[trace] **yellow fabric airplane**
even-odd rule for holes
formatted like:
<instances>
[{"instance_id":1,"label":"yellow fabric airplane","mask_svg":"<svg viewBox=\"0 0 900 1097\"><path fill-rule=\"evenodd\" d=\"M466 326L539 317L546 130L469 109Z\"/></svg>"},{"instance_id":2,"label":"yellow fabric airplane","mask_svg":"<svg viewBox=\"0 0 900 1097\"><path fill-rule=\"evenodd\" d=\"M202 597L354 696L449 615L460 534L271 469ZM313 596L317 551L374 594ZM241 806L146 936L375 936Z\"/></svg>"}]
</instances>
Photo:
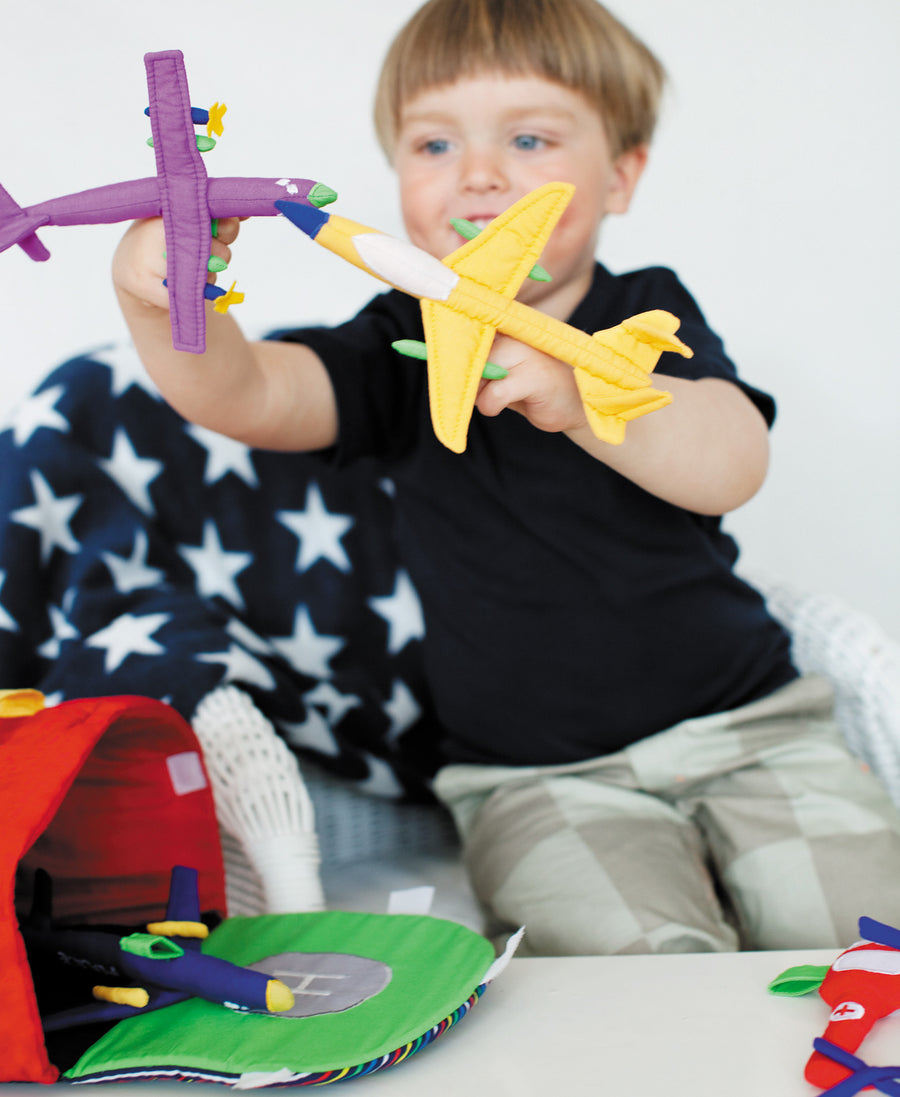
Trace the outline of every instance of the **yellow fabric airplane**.
<instances>
[{"instance_id":1,"label":"yellow fabric airplane","mask_svg":"<svg viewBox=\"0 0 900 1097\"><path fill-rule=\"evenodd\" d=\"M420 298L427 350L430 407L435 434L453 452L463 452L480 380L496 332L502 332L571 365L591 428L599 439L616 445L624 440L626 422L670 403L672 394L653 388L650 375L663 351L671 350L690 358L693 352L674 335L681 321L666 311L656 310L633 316L615 327L589 335L514 299L521 285L538 260L549 237L575 190L570 184L549 183L528 194L490 223L482 232L441 261L410 244L322 210L282 200L275 204L290 220L319 243L396 288Z\"/></svg>"}]
</instances>

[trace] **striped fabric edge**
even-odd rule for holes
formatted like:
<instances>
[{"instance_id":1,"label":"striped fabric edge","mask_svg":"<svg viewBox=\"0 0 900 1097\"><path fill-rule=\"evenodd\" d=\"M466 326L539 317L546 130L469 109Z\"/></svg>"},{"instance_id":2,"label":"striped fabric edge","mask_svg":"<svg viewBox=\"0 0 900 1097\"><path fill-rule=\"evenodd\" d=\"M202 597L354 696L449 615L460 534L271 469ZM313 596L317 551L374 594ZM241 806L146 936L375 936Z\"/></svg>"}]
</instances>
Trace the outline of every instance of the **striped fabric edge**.
<instances>
[{"instance_id":1,"label":"striped fabric edge","mask_svg":"<svg viewBox=\"0 0 900 1097\"><path fill-rule=\"evenodd\" d=\"M483 994L489 984L485 982L479 985L470 997L451 1014L413 1041L391 1052L362 1064L327 1071L299 1073L285 1079L261 1084L253 1088L283 1088L293 1086L323 1085L359 1077L398 1064L425 1048L465 1017ZM168 1064L155 1067L126 1068L92 1073L78 1078L62 1079L72 1085L110 1083L130 1081L180 1081L236 1085L244 1074L185 1068Z\"/></svg>"}]
</instances>

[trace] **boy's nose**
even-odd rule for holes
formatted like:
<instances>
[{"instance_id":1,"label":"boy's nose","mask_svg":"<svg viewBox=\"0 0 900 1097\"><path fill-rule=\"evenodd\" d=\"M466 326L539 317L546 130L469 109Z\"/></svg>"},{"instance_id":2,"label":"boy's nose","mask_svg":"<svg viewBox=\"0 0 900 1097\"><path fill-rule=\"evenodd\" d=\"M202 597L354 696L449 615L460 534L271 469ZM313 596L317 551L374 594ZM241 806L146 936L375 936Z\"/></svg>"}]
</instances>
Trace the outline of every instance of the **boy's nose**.
<instances>
[{"instance_id":1,"label":"boy's nose","mask_svg":"<svg viewBox=\"0 0 900 1097\"><path fill-rule=\"evenodd\" d=\"M508 181L501 157L492 152L481 150L469 150L462 156L460 163L460 189L481 193L502 190L508 186Z\"/></svg>"}]
</instances>

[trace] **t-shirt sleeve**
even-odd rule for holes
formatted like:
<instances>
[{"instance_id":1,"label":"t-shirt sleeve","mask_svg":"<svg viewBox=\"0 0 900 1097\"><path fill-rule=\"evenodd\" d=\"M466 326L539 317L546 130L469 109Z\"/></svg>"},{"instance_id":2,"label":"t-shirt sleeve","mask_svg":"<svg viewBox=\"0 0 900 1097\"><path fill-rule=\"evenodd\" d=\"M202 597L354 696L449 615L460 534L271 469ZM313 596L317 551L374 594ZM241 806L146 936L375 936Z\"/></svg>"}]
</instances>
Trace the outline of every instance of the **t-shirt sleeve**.
<instances>
[{"instance_id":1,"label":"t-shirt sleeve","mask_svg":"<svg viewBox=\"0 0 900 1097\"><path fill-rule=\"evenodd\" d=\"M426 375L424 363L404 357L392 349L391 342L400 339L422 339L421 319L417 301L393 291L374 297L353 319L335 327L311 327L274 333L270 338L305 344L319 356L330 376L336 397L339 421L339 441L334 455L339 464L362 456L397 457L408 448L417 420L413 410L420 398Z\"/></svg>"},{"instance_id":2,"label":"t-shirt sleeve","mask_svg":"<svg viewBox=\"0 0 900 1097\"><path fill-rule=\"evenodd\" d=\"M634 300L627 301L622 317L653 308L665 309L679 318L681 322L677 335L693 352L693 358L685 358L670 351L662 355L656 370L656 374L694 379L716 377L731 381L738 385L759 410L770 427L775 419L776 405L771 395L749 384L739 376L735 365L726 352L722 340L709 326L695 299L680 281L675 273L667 268L659 267L642 273L646 276L639 285L636 281L629 289L629 276L623 276L622 282L627 297L634 295Z\"/></svg>"}]
</instances>

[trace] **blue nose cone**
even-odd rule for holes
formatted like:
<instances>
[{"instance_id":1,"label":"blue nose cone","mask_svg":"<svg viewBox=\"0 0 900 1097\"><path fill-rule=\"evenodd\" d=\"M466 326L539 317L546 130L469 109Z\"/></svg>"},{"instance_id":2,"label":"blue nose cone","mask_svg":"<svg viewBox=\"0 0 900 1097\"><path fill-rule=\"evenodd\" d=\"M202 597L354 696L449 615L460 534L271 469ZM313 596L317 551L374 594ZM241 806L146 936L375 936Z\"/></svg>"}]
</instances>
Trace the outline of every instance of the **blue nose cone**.
<instances>
[{"instance_id":1,"label":"blue nose cone","mask_svg":"<svg viewBox=\"0 0 900 1097\"><path fill-rule=\"evenodd\" d=\"M306 204L284 200L278 200L273 204L284 216L311 238L314 239L322 227L329 219L329 214Z\"/></svg>"}]
</instances>

